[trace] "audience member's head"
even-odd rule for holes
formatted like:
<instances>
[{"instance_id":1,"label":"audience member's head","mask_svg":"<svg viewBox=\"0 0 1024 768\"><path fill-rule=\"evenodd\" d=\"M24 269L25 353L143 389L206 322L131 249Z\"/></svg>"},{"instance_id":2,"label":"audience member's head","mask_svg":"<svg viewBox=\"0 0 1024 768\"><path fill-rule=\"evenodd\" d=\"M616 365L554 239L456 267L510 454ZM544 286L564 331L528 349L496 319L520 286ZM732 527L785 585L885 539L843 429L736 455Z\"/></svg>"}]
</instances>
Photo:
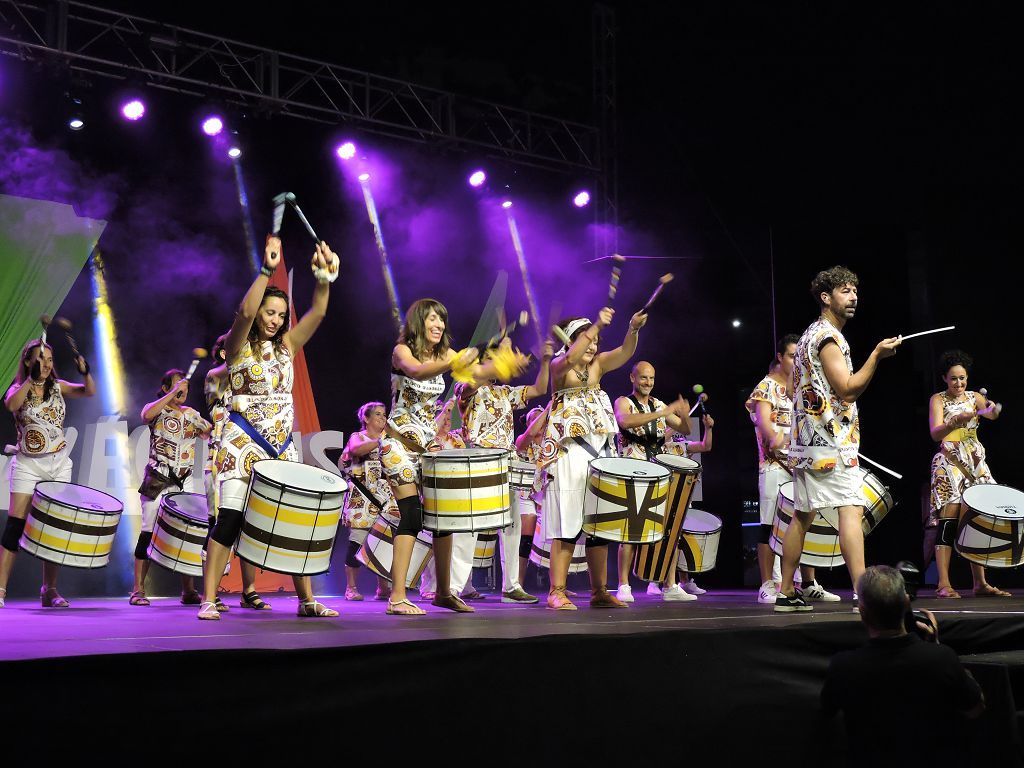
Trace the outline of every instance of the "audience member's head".
<instances>
[{"instance_id":1,"label":"audience member's head","mask_svg":"<svg viewBox=\"0 0 1024 768\"><path fill-rule=\"evenodd\" d=\"M897 569L883 565L870 567L858 578L856 587L859 600L859 608L862 619L869 629L885 632L902 630L903 626L904 616L909 604L903 577Z\"/></svg>"}]
</instances>

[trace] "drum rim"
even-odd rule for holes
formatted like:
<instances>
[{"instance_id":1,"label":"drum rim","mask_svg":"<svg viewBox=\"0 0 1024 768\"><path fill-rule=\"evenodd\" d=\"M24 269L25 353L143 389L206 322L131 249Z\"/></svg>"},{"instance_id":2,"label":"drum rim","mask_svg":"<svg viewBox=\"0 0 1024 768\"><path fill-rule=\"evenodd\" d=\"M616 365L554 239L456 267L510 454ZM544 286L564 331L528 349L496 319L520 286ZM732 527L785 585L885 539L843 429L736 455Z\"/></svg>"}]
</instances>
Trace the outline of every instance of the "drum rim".
<instances>
[{"instance_id":1,"label":"drum rim","mask_svg":"<svg viewBox=\"0 0 1024 768\"><path fill-rule=\"evenodd\" d=\"M209 515L209 503L205 494L196 493L185 491L177 491L177 492L165 494L161 499L159 507L162 510L166 508L169 514L184 520L190 523L199 522L208 527ZM206 518L201 517L193 518L181 513L176 509L170 507L168 500L173 497L181 495L190 496L197 496L204 500L204 507L206 511Z\"/></svg>"},{"instance_id":2,"label":"drum rim","mask_svg":"<svg viewBox=\"0 0 1024 768\"><path fill-rule=\"evenodd\" d=\"M710 535L721 531L724 527L724 520L710 511L692 508L689 508L683 520L680 530L680 537L685 533ZM705 515L708 515L718 520L719 522L718 528L710 531L694 531L686 529L686 520L692 512L699 512Z\"/></svg>"},{"instance_id":3,"label":"drum rim","mask_svg":"<svg viewBox=\"0 0 1024 768\"><path fill-rule=\"evenodd\" d=\"M438 458L465 461L471 463L475 461L490 461L509 456L509 451L498 448L467 448L463 449L444 449L437 451L429 451L422 454L420 458L424 462L436 462Z\"/></svg>"},{"instance_id":4,"label":"drum rim","mask_svg":"<svg viewBox=\"0 0 1024 768\"><path fill-rule=\"evenodd\" d=\"M1024 491L1018 488L1001 483L976 483L963 491L961 498L966 505L974 512L998 519L1009 520L1024 520L1024 514L1020 517L1007 517L999 518L993 513L971 505L967 498L968 494L975 488L1006 488L1015 491L1024 497Z\"/></svg>"},{"instance_id":5,"label":"drum rim","mask_svg":"<svg viewBox=\"0 0 1024 768\"><path fill-rule=\"evenodd\" d=\"M321 491L313 491L299 488L270 479L264 476L260 476L259 481L264 484L300 495L318 497L326 497L334 495L343 496L348 492L349 488L348 484L342 479L343 486L341 490ZM250 484L251 489L257 480L255 475L251 475Z\"/></svg>"},{"instance_id":6,"label":"drum rim","mask_svg":"<svg viewBox=\"0 0 1024 768\"><path fill-rule=\"evenodd\" d=\"M653 463L666 467L671 471L677 471L681 473L695 472L698 473L702 470L702 464L695 460L687 457L669 453L659 453L654 456ZM681 460L690 462L695 466L689 467L680 467L666 463L660 460L662 456L670 457L674 460Z\"/></svg>"},{"instance_id":7,"label":"drum rim","mask_svg":"<svg viewBox=\"0 0 1024 768\"><path fill-rule=\"evenodd\" d=\"M123 513L124 505L118 498L114 496L82 484L69 482L57 481L38 481L33 490L33 497L37 493L44 498L52 502L64 507L94 514L101 514L110 515ZM38 486L45 484L56 484L64 486L72 486L84 488L112 500L118 505L119 509L115 510L92 510L74 506L48 495L43 491L38 490Z\"/></svg>"},{"instance_id":8,"label":"drum rim","mask_svg":"<svg viewBox=\"0 0 1024 768\"><path fill-rule=\"evenodd\" d=\"M349 486L345 478L323 467L297 462L286 461L279 459L262 459L253 464L250 473L250 484L256 479L258 465L265 462L279 462L298 467L304 467L324 473L338 479L342 485L341 490L317 491L311 491L284 484L279 481L264 474L258 476L261 481L281 487L286 487L297 492L314 495L324 495L334 493L343 493L348 490Z\"/></svg>"},{"instance_id":9,"label":"drum rim","mask_svg":"<svg viewBox=\"0 0 1024 768\"><path fill-rule=\"evenodd\" d=\"M621 479L634 479L638 477L648 478L653 480L670 479L672 473L669 468L655 462L651 462L637 459L633 459L622 457L599 457L591 459L588 465L588 472L592 473L596 471L605 476ZM601 467L594 467L595 463L604 460L635 462L639 465L644 465L662 470L664 474L647 475L631 473L632 474L626 474L602 469Z\"/></svg>"}]
</instances>

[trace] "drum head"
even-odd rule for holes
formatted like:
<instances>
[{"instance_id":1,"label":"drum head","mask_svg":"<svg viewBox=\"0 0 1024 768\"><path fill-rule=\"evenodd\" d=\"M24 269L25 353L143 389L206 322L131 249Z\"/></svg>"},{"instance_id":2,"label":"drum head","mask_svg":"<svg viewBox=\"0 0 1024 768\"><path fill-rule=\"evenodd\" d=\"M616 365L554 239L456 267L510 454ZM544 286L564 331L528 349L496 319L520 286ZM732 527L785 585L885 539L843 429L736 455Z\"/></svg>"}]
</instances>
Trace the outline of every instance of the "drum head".
<instances>
[{"instance_id":1,"label":"drum head","mask_svg":"<svg viewBox=\"0 0 1024 768\"><path fill-rule=\"evenodd\" d=\"M513 471L517 471L523 473L535 473L535 464L518 460L512 460L510 464Z\"/></svg>"},{"instance_id":2,"label":"drum head","mask_svg":"<svg viewBox=\"0 0 1024 768\"><path fill-rule=\"evenodd\" d=\"M966 489L963 494L963 501L972 509L998 519L1019 519L1024 518L1024 492L1010 486L993 484L977 484Z\"/></svg>"},{"instance_id":3,"label":"drum head","mask_svg":"<svg viewBox=\"0 0 1024 768\"><path fill-rule=\"evenodd\" d=\"M176 492L178 493L167 494L162 500L161 504L170 512L186 520L206 526L209 518L206 494L200 494L185 492Z\"/></svg>"},{"instance_id":4,"label":"drum head","mask_svg":"<svg viewBox=\"0 0 1024 768\"><path fill-rule=\"evenodd\" d=\"M295 462L273 459L257 461L252 468L253 475L293 489L315 493L340 493L346 489L347 485L341 477L322 468Z\"/></svg>"},{"instance_id":5,"label":"drum head","mask_svg":"<svg viewBox=\"0 0 1024 768\"><path fill-rule=\"evenodd\" d=\"M668 477L670 473L667 468L654 463L635 459L608 457L595 459L590 462L591 472L597 471L603 475L621 478L634 479L647 479L654 480Z\"/></svg>"},{"instance_id":6,"label":"drum head","mask_svg":"<svg viewBox=\"0 0 1024 768\"><path fill-rule=\"evenodd\" d=\"M79 509L98 514L119 514L123 508L122 503L114 497L100 491L81 485L56 481L44 481L36 484L34 493L53 502L72 508Z\"/></svg>"},{"instance_id":7,"label":"drum head","mask_svg":"<svg viewBox=\"0 0 1024 768\"><path fill-rule=\"evenodd\" d=\"M697 461L681 456L665 453L660 453L655 456L655 462L676 471L691 472L699 471L701 465Z\"/></svg>"},{"instance_id":8,"label":"drum head","mask_svg":"<svg viewBox=\"0 0 1024 768\"><path fill-rule=\"evenodd\" d=\"M722 520L716 516L703 510L695 509L690 509L687 513L683 522L682 531L685 533L712 533L722 528Z\"/></svg>"}]
</instances>

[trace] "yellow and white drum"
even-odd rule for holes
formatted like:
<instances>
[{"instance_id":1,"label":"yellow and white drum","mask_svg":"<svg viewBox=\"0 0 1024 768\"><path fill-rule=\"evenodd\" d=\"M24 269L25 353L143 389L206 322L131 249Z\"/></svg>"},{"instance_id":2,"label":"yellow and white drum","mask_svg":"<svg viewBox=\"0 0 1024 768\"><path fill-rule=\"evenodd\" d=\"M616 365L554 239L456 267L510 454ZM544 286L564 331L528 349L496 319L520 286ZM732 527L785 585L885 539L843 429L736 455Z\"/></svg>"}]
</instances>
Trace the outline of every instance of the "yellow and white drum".
<instances>
[{"instance_id":1,"label":"yellow and white drum","mask_svg":"<svg viewBox=\"0 0 1024 768\"><path fill-rule=\"evenodd\" d=\"M509 452L501 449L455 449L426 453L421 456L422 471L423 527L432 532L474 532L498 530L511 524L509 477Z\"/></svg>"},{"instance_id":2,"label":"yellow and white drum","mask_svg":"<svg viewBox=\"0 0 1024 768\"><path fill-rule=\"evenodd\" d=\"M712 570L716 563L722 528L722 520L714 515L702 510L692 509L687 512L679 542L678 569L691 573L702 573Z\"/></svg>"},{"instance_id":3,"label":"yellow and white drum","mask_svg":"<svg viewBox=\"0 0 1024 768\"><path fill-rule=\"evenodd\" d=\"M21 548L44 560L62 565L83 568L99 568L108 564L123 505L117 498L81 485L56 481L44 481L36 484L24 531L19 542Z\"/></svg>"},{"instance_id":4,"label":"yellow and white drum","mask_svg":"<svg viewBox=\"0 0 1024 768\"><path fill-rule=\"evenodd\" d=\"M957 551L968 560L989 567L1014 567L1024 563L1024 492L1009 486L994 484L976 484L966 489L961 498L967 508L959 523L956 544Z\"/></svg>"},{"instance_id":5,"label":"yellow and white drum","mask_svg":"<svg viewBox=\"0 0 1024 768\"><path fill-rule=\"evenodd\" d=\"M498 533L482 533L477 536L474 552L474 558L473 567L478 568L490 568L493 564L497 545Z\"/></svg>"},{"instance_id":6,"label":"yellow and white drum","mask_svg":"<svg viewBox=\"0 0 1024 768\"><path fill-rule=\"evenodd\" d=\"M829 568L842 565L844 560L839 547L838 524L834 526L819 512L815 516L805 537L803 550L800 560L800 565ZM776 503L776 507L769 544L772 551L777 555L782 556L784 538L794 513L794 504L793 499L794 483L790 481L780 485Z\"/></svg>"},{"instance_id":7,"label":"yellow and white drum","mask_svg":"<svg viewBox=\"0 0 1024 768\"><path fill-rule=\"evenodd\" d=\"M651 545L643 545L636 548L633 564L633 571L640 579L662 583L671 576L677 560L677 548L685 518L695 485L700 475L701 465L692 459L672 454L659 454L654 458L657 464L666 468L671 472L666 505L665 534L661 540Z\"/></svg>"},{"instance_id":8,"label":"yellow and white drum","mask_svg":"<svg viewBox=\"0 0 1024 768\"><path fill-rule=\"evenodd\" d=\"M669 469L656 463L633 459L608 457L591 460L589 466L589 479L584 502L583 532L600 539L625 543L649 544L662 540L665 530L665 507L669 492L671 473Z\"/></svg>"},{"instance_id":9,"label":"yellow and white drum","mask_svg":"<svg viewBox=\"0 0 1024 768\"><path fill-rule=\"evenodd\" d=\"M314 575L328 571L347 484L341 477L318 467L283 460L269 459L256 462L252 467L242 527L236 549L239 557L260 568L293 575Z\"/></svg>"},{"instance_id":10,"label":"yellow and white drum","mask_svg":"<svg viewBox=\"0 0 1024 768\"><path fill-rule=\"evenodd\" d=\"M393 558L393 541L398 521L382 513L377 515L361 547L356 556L359 561L376 574L390 581ZM417 584L432 554L432 538L430 532L422 531L416 536L407 577L407 587L412 587Z\"/></svg>"},{"instance_id":11,"label":"yellow and white drum","mask_svg":"<svg viewBox=\"0 0 1024 768\"><path fill-rule=\"evenodd\" d=\"M150 559L174 572L194 576L203 576L203 553L209 528L207 501L205 494L178 492L165 495L161 500L159 511L148 550Z\"/></svg>"},{"instance_id":12,"label":"yellow and white drum","mask_svg":"<svg viewBox=\"0 0 1024 768\"><path fill-rule=\"evenodd\" d=\"M541 568L550 569L550 543L544 539L543 526L539 521L534 531L529 561ZM586 550L584 542L585 538L582 534L576 542L569 567L569 574L587 572Z\"/></svg>"},{"instance_id":13,"label":"yellow and white drum","mask_svg":"<svg viewBox=\"0 0 1024 768\"><path fill-rule=\"evenodd\" d=\"M510 461L510 485L513 489L522 490L527 490L532 489L536 472L536 468L534 464L516 459Z\"/></svg>"}]
</instances>

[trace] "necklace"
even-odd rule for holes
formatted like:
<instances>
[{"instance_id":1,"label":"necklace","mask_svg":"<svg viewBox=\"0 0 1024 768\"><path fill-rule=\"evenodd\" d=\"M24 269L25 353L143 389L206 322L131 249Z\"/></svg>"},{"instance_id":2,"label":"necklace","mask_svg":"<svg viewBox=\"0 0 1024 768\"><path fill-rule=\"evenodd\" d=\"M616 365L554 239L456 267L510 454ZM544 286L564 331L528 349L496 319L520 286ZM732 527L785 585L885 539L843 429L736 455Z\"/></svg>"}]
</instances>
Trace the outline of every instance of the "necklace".
<instances>
[{"instance_id":1,"label":"necklace","mask_svg":"<svg viewBox=\"0 0 1024 768\"><path fill-rule=\"evenodd\" d=\"M588 383L589 377L589 369L585 368L582 372L574 368L573 367L572 371L576 374L580 381L584 384Z\"/></svg>"}]
</instances>

